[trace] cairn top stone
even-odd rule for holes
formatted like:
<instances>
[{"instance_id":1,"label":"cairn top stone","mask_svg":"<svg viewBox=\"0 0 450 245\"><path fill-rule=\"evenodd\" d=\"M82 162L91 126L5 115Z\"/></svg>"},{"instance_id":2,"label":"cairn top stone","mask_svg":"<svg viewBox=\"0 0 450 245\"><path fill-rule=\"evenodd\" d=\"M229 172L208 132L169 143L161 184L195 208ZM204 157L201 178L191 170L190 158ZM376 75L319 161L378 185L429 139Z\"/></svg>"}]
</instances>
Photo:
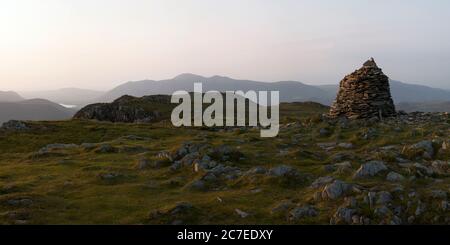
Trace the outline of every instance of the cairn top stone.
<instances>
[{"instance_id":1,"label":"cairn top stone","mask_svg":"<svg viewBox=\"0 0 450 245\"><path fill-rule=\"evenodd\" d=\"M348 75L340 82L339 90L336 99L331 107L329 115L331 118L344 117L351 119L373 118L376 117L381 119L384 117L391 117L396 115L395 107L390 92L389 79L376 64L375 60L372 58L363 64L363 67Z\"/></svg>"},{"instance_id":2,"label":"cairn top stone","mask_svg":"<svg viewBox=\"0 0 450 245\"><path fill-rule=\"evenodd\" d=\"M378 67L374 59L375 58L371 58L363 64L363 67L374 67L378 68Z\"/></svg>"}]
</instances>

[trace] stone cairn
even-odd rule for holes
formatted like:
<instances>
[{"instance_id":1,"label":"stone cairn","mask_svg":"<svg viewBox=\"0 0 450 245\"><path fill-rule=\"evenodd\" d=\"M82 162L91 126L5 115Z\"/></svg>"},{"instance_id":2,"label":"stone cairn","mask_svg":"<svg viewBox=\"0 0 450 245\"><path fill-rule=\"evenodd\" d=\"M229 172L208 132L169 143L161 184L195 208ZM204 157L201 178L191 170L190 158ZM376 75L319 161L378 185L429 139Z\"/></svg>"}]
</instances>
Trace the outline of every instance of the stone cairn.
<instances>
[{"instance_id":1,"label":"stone cairn","mask_svg":"<svg viewBox=\"0 0 450 245\"><path fill-rule=\"evenodd\" d=\"M344 117L351 119L372 118L377 117L381 119L384 117L391 117L396 115L395 107L390 92L389 79L377 65L373 58L364 63L362 68L345 77L340 83L340 87L335 101L331 107L329 114L331 118Z\"/></svg>"}]
</instances>

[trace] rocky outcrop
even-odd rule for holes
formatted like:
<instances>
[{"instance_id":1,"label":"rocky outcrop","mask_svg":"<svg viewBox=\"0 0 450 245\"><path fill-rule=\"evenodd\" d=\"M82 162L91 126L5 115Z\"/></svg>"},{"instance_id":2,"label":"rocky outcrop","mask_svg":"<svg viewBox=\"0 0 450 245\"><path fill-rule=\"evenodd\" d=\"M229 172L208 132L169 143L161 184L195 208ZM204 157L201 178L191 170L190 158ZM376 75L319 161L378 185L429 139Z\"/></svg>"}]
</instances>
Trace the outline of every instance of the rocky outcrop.
<instances>
[{"instance_id":1,"label":"rocky outcrop","mask_svg":"<svg viewBox=\"0 0 450 245\"><path fill-rule=\"evenodd\" d=\"M123 96L111 103L101 103L88 105L75 114L74 119L86 119L102 121L119 122L131 123L146 122L156 122L170 117L170 112L173 107L170 101L170 96L166 95L154 95L150 96L145 96L140 98L129 96Z\"/></svg>"},{"instance_id":2,"label":"rocky outcrop","mask_svg":"<svg viewBox=\"0 0 450 245\"><path fill-rule=\"evenodd\" d=\"M16 120L10 120L10 121L3 123L0 129L12 131L20 131L29 130L30 128L25 122Z\"/></svg>"},{"instance_id":3,"label":"rocky outcrop","mask_svg":"<svg viewBox=\"0 0 450 245\"><path fill-rule=\"evenodd\" d=\"M339 117L345 117L353 119L378 117L379 118L395 116L396 114L395 107L390 92L389 79L376 64L373 58L363 64L363 67L349 75L348 75L340 82L340 86L337 97L330 110L329 116L334 118Z\"/></svg>"}]
</instances>

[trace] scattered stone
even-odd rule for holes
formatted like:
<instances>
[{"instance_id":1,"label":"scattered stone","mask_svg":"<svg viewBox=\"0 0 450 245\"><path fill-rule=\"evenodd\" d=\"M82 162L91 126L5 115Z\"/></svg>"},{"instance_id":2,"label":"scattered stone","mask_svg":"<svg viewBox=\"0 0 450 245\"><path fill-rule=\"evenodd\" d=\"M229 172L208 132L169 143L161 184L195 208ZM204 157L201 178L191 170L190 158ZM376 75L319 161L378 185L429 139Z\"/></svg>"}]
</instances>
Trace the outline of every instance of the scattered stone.
<instances>
[{"instance_id":1,"label":"scattered stone","mask_svg":"<svg viewBox=\"0 0 450 245\"><path fill-rule=\"evenodd\" d=\"M391 193L390 193L386 191L382 191L378 193L377 205L378 204L386 205L391 203L393 198L392 197Z\"/></svg>"},{"instance_id":2,"label":"scattered stone","mask_svg":"<svg viewBox=\"0 0 450 245\"><path fill-rule=\"evenodd\" d=\"M150 166L151 162L150 160L146 159L141 159L138 162L137 167L140 171L141 170L145 169Z\"/></svg>"},{"instance_id":3,"label":"scattered stone","mask_svg":"<svg viewBox=\"0 0 450 245\"><path fill-rule=\"evenodd\" d=\"M412 145L406 149L407 152L414 157L418 155L421 155L423 158L428 159L432 159L434 156L435 155L435 151L433 146L433 142L429 140L424 140Z\"/></svg>"},{"instance_id":4,"label":"scattered stone","mask_svg":"<svg viewBox=\"0 0 450 245\"><path fill-rule=\"evenodd\" d=\"M121 177L124 175L117 173L105 173L103 174L99 174L98 177L99 177L103 180L113 180Z\"/></svg>"},{"instance_id":5,"label":"scattered stone","mask_svg":"<svg viewBox=\"0 0 450 245\"><path fill-rule=\"evenodd\" d=\"M271 210L271 214L283 213L290 209L293 205L292 201L288 200L285 200L278 204L273 208Z\"/></svg>"},{"instance_id":6,"label":"scattered stone","mask_svg":"<svg viewBox=\"0 0 450 245\"><path fill-rule=\"evenodd\" d=\"M317 146L323 149L324 150L325 150L329 151L334 149L336 145L336 142L329 142L325 143L317 143Z\"/></svg>"},{"instance_id":7,"label":"scattered stone","mask_svg":"<svg viewBox=\"0 0 450 245\"><path fill-rule=\"evenodd\" d=\"M404 180L406 178L402 175L397 173L392 171L393 172L389 172L386 178L387 181L392 182L400 182Z\"/></svg>"},{"instance_id":8,"label":"scattered stone","mask_svg":"<svg viewBox=\"0 0 450 245\"><path fill-rule=\"evenodd\" d=\"M347 161L347 162L338 163L334 165L336 169L336 173L341 174L342 174L346 173L351 172L352 168L352 167L351 163Z\"/></svg>"},{"instance_id":9,"label":"scattered stone","mask_svg":"<svg viewBox=\"0 0 450 245\"><path fill-rule=\"evenodd\" d=\"M6 201L7 204L13 206L30 206L34 203L32 199L26 198L22 198L20 199L11 199Z\"/></svg>"},{"instance_id":10,"label":"scattered stone","mask_svg":"<svg viewBox=\"0 0 450 245\"><path fill-rule=\"evenodd\" d=\"M190 189L197 191L205 191L207 189L205 181L201 180L195 180L195 181L191 183L189 187L190 187Z\"/></svg>"},{"instance_id":11,"label":"scattered stone","mask_svg":"<svg viewBox=\"0 0 450 245\"><path fill-rule=\"evenodd\" d=\"M447 192L442 190L432 190L431 192L431 196L436 199L446 200L447 198Z\"/></svg>"},{"instance_id":12,"label":"scattered stone","mask_svg":"<svg viewBox=\"0 0 450 245\"><path fill-rule=\"evenodd\" d=\"M102 145L94 152L103 154L110 153L114 153L118 152L118 149L108 144L104 144Z\"/></svg>"},{"instance_id":13,"label":"scattered stone","mask_svg":"<svg viewBox=\"0 0 450 245\"><path fill-rule=\"evenodd\" d=\"M333 183L326 185L322 192L322 198L325 199L337 199L351 191L353 186L344 182L339 180L335 180Z\"/></svg>"},{"instance_id":14,"label":"scattered stone","mask_svg":"<svg viewBox=\"0 0 450 245\"><path fill-rule=\"evenodd\" d=\"M438 174L444 175L450 173L450 161L445 162L447 161L436 160L438 161L433 161L431 165L432 170Z\"/></svg>"},{"instance_id":15,"label":"scattered stone","mask_svg":"<svg viewBox=\"0 0 450 245\"><path fill-rule=\"evenodd\" d=\"M364 178L376 176L379 173L387 170L387 168L384 162L380 161L371 161L362 165L357 171L354 176L355 180L357 178Z\"/></svg>"},{"instance_id":16,"label":"scattered stone","mask_svg":"<svg viewBox=\"0 0 450 245\"><path fill-rule=\"evenodd\" d=\"M235 211L241 218L245 218L249 216L249 214L239 209L235 209Z\"/></svg>"},{"instance_id":17,"label":"scattered stone","mask_svg":"<svg viewBox=\"0 0 450 245\"><path fill-rule=\"evenodd\" d=\"M194 207L191 203L187 202L179 202L172 208L168 210L168 214L169 213L172 215L176 215L182 213L184 213L190 210Z\"/></svg>"},{"instance_id":18,"label":"scattered stone","mask_svg":"<svg viewBox=\"0 0 450 245\"><path fill-rule=\"evenodd\" d=\"M339 207L336 212L333 216L333 222L331 223L338 224L343 223L350 224L353 222L352 218L356 213L356 211L357 210L344 207Z\"/></svg>"},{"instance_id":19,"label":"scattered stone","mask_svg":"<svg viewBox=\"0 0 450 245\"><path fill-rule=\"evenodd\" d=\"M315 188L314 189L322 187L334 181L334 178L331 176L326 176L324 177L320 177L314 181L311 185L311 188Z\"/></svg>"},{"instance_id":20,"label":"scattered stone","mask_svg":"<svg viewBox=\"0 0 450 245\"><path fill-rule=\"evenodd\" d=\"M280 165L269 170L269 175L277 177L296 176L300 175L299 174L298 172L295 168L285 165Z\"/></svg>"},{"instance_id":21,"label":"scattered stone","mask_svg":"<svg viewBox=\"0 0 450 245\"><path fill-rule=\"evenodd\" d=\"M354 145L351 143L340 143L339 142L338 147L346 149L350 149L354 148Z\"/></svg>"},{"instance_id":22,"label":"scattered stone","mask_svg":"<svg viewBox=\"0 0 450 245\"><path fill-rule=\"evenodd\" d=\"M319 135L322 137L326 137L330 135L331 134L330 130L329 130L326 128L321 128L319 131Z\"/></svg>"},{"instance_id":23,"label":"scattered stone","mask_svg":"<svg viewBox=\"0 0 450 245\"><path fill-rule=\"evenodd\" d=\"M376 208L375 207L374 214L377 216L383 218L387 216L390 212L389 208L383 205L383 206Z\"/></svg>"},{"instance_id":24,"label":"scattered stone","mask_svg":"<svg viewBox=\"0 0 450 245\"><path fill-rule=\"evenodd\" d=\"M444 212L448 210L449 210L450 206L450 202L446 201L442 201L441 204L441 208Z\"/></svg>"},{"instance_id":25,"label":"scattered stone","mask_svg":"<svg viewBox=\"0 0 450 245\"><path fill-rule=\"evenodd\" d=\"M423 202L419 201L415 212L415 216L419 216L423 214L426 210L426 206Z\"/></svg>"},{"instance_id":26,"label":"scattered stone","mask_svg":"<svg viewBox=\"0 0 450 245\"><path fill-rule=\"evenodd\" d=\"M413 166L416 170L417 171L415 172L421 176L432 176L434 173L433 169L430 168L423 165L419 163L414 163Z\"/></svg>"},{"instance_id":27,"label":"scattered stone","mask_svg":"<svg viewBox=\"0 0 450 245\"><path fill-rule=\"evenodd\" d=\"M253 175L260 174L265 174L267 173L267 169L263 167L257 166L259 167L255 167L247 171L247 174Z\"/></svg>"},{"instance_id":28,"label":"scattered stone","mask_svg":"<svg viewBox=\"0 0 450 245\"><path fill-rule=\"evenodd\" d=\"M83 143L80 145L83 149L84 147L84 150L89 151L97 147L97 144L95 143Z\"/></svg>"},{"instance_id":29,"label":"scattered stone","mask_svg":"<svg viewBox=\"0 0 450 245\"><path fill-rule=\"evenodd\" d=\"M306 206L294 208L290 213L290 219L293 220L297 220L308 217L314 217L318 215L318 213L314 207L307 205Z\"/></svg>"}]
</instances>

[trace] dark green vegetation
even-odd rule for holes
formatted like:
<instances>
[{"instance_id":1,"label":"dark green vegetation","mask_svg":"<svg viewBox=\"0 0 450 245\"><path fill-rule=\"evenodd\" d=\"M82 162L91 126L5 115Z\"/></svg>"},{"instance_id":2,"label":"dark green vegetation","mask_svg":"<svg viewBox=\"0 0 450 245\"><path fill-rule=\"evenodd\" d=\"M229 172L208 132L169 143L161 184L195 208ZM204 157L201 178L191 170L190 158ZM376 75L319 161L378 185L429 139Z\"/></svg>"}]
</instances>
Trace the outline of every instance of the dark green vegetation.
<instances>
[{"instance_id":1,"label":"dark green vegetation","mask_svg":"<svg viewBox=\"0 0 450 245\"><path fill-rule=\"evenodd\" d=\"M136 124L97 122L78 120L51 122L28 122L26 128L18 130L0 130L0 223L5 224L313 224L406 224L435 224L450 223L448 195L450 185L449 172L449 116L445 114L425 114L407 115L381 122L374 120L347 121L326 119L321 116L328 108L312 103L294 103L281 105L282 128L277 138L259 138L260 130L256 128L216 129L200 128L173 128L168 120L150 124Z\"/></svg>"}]
</instances>

